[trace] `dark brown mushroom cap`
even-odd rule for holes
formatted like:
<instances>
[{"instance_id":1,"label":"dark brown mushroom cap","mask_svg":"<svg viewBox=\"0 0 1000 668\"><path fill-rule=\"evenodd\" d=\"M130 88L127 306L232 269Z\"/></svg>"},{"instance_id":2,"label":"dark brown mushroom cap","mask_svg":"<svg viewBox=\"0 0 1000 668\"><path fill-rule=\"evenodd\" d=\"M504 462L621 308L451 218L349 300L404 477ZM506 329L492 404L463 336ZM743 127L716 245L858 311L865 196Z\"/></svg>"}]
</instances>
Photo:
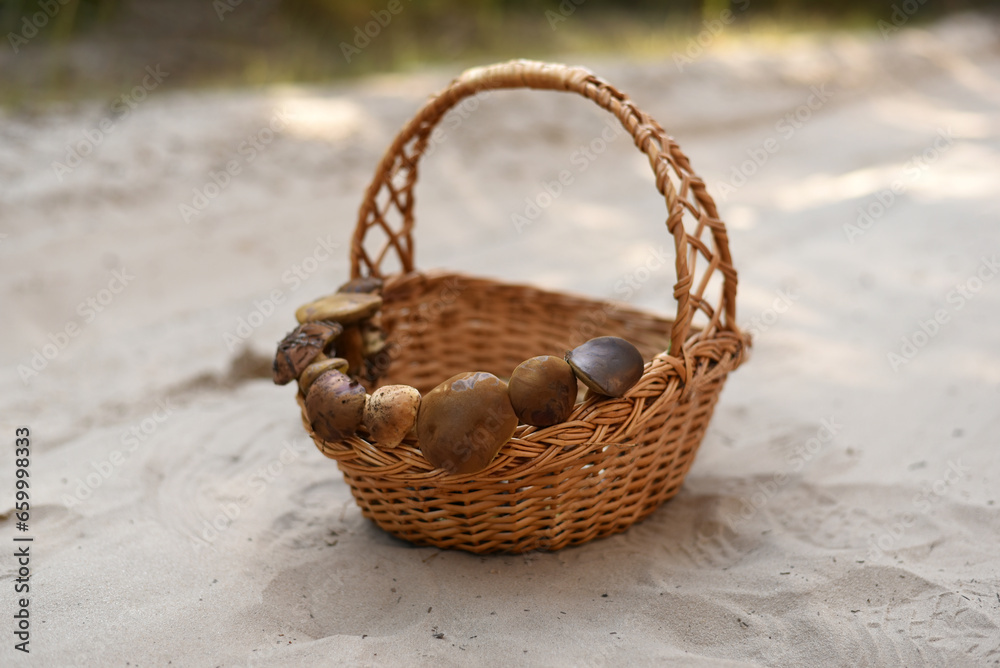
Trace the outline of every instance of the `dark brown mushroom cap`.
<instances>
[{"instance_id":1,"label":"dark brown mushroom cap","mask_svg":"<svg viewBox=\"0 0 1000 668\"><path fill-rule=\"evenodd\" d=\"M644 360L634 345L622 338L610 336L593 338L569 352L565 358L581 381L594 392L611 397L621 397L641 378L644 367Z\"/></svg>"},{"instance_id":2,"label":"dark brown mushroom cap","mask_svg":"<svg viewBox=\"0 0 1000 668\"><path fill-rule=\"evenodd\" d=\"M477 472L487 467L501 448L513 435L518 423L507 393L507 384L495 376L485 372L466 372L452 377L423 396L418 412L416 429L421 451L430 463L451 473L468 474Z\"/></svg>"},{"instance_id":3,"label":"dark brown mushroom cap","mask_svg":"<svg viewBox=\"0 0 1000 668\"><path fill-rule=\"evenodd\" d=\"M337 291L339 293L362 293L381 294L383 286L383 279L375 277L360 277L362 278L353 279L340 286Z\"/></svg>"},{"instance_id":4,"label":"dark brown mushroom cap","mask_svg":"<svg viewBox=\"0 0 1000 668\"><path fill-rule=\"evenodd\" d=\"M292 331L279 343L273 365L273 379L275 384L283 385L298 377L332 339L339 335L344 328L336 322L310 322L300 325Z\"/></svg>"},{"instance_id":5,"label":"dark brown mushroom cap","mask_svg":"<svg viewBox=\"0 0 1000 668\"><path fill-rule=\"evenodd\" d=\"M296 319L301 323L316 321L334 321L343 324L352 324L374 315L382 307L382 300L380 296L366 293L335 293L301 306L296 312Z\"/></svg>"},{"instance_id":6,"label":"dark brown mushroom cap","mask_svg":"<svg viewBox=\"0 0 1000 668\"><path fill-rule=\"evenodd\" d=\"M333 370L339 371L346 374L349 367L347 360L340 358L325 358L318 361L314 361L306 367L304 371L299 375L298 381L300 392L306 396L310 387L323 373ZM316 358L318 360L320 356Z\"/></svg>"},{"instance_id":7,"label":"dark brown mushroom cap","mask_svg":"<svg viewBox=\"0 0 1000 668\"><path fill-rule=\"evenodd\" d=\"M336 370L321 374L311 385L305 399L306 413L314 432L322 439L328 441L341 441L354 435L363 418L366 394L365 389L359 382Z\"/></svg>"},{"instance_id":8,"label":"dark brown mushroom cap","mask_svg":"<svg viewBox=\"0 0 1000 668\"><path fill-rule=\"evenodd\" d=\"M521 422L538 427L546 427L565 421L572 411L577 397L577 379L571 366L564 360L554 356L537 356L522 362L513 372L508 384L508 392L513 409Z\"/></svg>"}]
</instances>

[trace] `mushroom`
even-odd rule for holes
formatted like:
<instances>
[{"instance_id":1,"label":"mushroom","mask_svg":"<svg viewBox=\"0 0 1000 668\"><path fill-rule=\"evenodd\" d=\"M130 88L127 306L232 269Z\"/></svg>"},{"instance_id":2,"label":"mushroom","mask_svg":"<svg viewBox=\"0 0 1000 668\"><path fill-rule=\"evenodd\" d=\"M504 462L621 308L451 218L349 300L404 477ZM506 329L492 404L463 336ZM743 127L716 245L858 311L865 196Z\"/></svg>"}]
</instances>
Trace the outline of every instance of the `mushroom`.
<instances>
[{"instance_id":1,"label":"mushroom","mask_svg":"<svg viewBox=\"0 0 1000 668\"><path fill-rule=\"evenodd\" d=\"M370 320L361 323L360 326L363 344L363 353L366 358L378 354L386 345L385 333L380 327Z\"/></svg>"},{"instance_id":2,"label":"mushroom","mask_svg":"<svg viewBox=\"0 0 1000 668\"><path fill-rule=\"evenodd\" d=\"M393 360L394 356L391 352L391 348L387 345L377 353L369 357L365 357L364 364L363 377L369 382L374 383L386 373Z\"/></svg>"},{"instance_id":3,"label":"mushroom","mask_svg":"<svg viewBox=\"0 0 1000 668\"><path fill-rule=\"evenodd\" d=\"M388 385L377 389L368 398L364 412L363 423L372 439L379 447L390 448L398 446L413 428L416 422L418 410L421 400L420 392L416 388L406 385Z\"/></svg>"},{"instance_id":4,"label":"mushroom","mask_svg":"<svg viewBox=\"0 0 1000 668\"><path fill-rule=\"evenodd\" d=\"M577 379L571 366L564 360L554 356L537 356L524 361L513 371L508 384L508 392L513 409L521 422L538 427L546 427L565 421L572 411L576 400L577 392Z\"/></svg>"},{"instance_id":5,"label":"mushroom","mask_svg":"<svg viewBox=\"0 0 1000 668\"><path fill-rule=\"evenodd\" d=\"M336 293L301 306L296 312L296 319L301 323L326 320L338 322L342 324L352 324L371 316L381 308L382 300L378 295L363 293Z\"/></svg>"},{"instance_id":6,"label":"mushroom","mask_svg":"<svg viewBox=\"0 0 1000 668\"><path fill-rule=\"evenodd\" d=\"M301 325L292 331L279 343L273 365L273 379L275 384L283 385L300 376L307 366L314 361L328 343L343 331L343 327L338 323L330 322L309 322Z\"/></svg>"},{"instance_id":7,"label":"mushroom","mask_svg":"<svg viewBox=\"0 0 1000 668\"><path fill-rule=\"evenodd\" d=\"M360 374L364 359L364 345L361 331L357 325L348 325L334 343L337 356L347 360L349 367L348 373L353 376Z\"/></svg>"},{"instance_id":8,"label":"mushroom","mask_svg":"<svg viewBox=\"0 0 1000 668\"><path fill-rule=\"evenodd\" d=\"M362 293L381 294L383 286L383 282L381 278L371 276L367 277L362 277L350 280L338 288L337 293Z\"/></svg>"},{"instance_id":9,"label":"mushroom","mask_svg":"<svg viewBox=\"0 0 1000 668\"><path fill-rule=\"evenodd\" d=\"M357 381L339 371L332 370L322 374L310 386L305 402L306 412L313 430L319 437L326 441L342 441L354 435L363 418L366 395L365 388Z\"/></svg>"},{"instance_id":10,"label":"mushroom","mask_svg":"<svg viewBox=\"0 0 1000 668\"><path fill-rule=\"evenodd\" d=\"M565 359L573 369L577 377L589 388L599 394L614 397L621 397L641 378L644 367L644 360L634 345L622 338L611 336L604 336L589 340L566 354Z\"/></svg>"},{"instance_id":11,"label":"mushroom","mask_svg":"<svg viewBox=\"0 0 1000 668\"><path fill-rule=\"evenodd\" d=\"M518 423L507 393L507 384L492 374L485 372L469 372L456 375L437 386L423 397L418 412L416 427L421 452L432 465L456 474L468 474L480 471L488 466L500 449L513 435Z\"/></svg>"},{"instance_id":12,"label":"mushroom","mask_svg":"<svg viewBox=\"0 0 1000 668\"><path fill-rule=\"evenodd\" d=\"M299 390L305 397L307 395L309 388L320 376L328 371L335 370L345 374L348 369L348 361L342 358L329 358L322 354L320 354L313 363L306 367L298 379Z\"/></svg>"}]
</instances>

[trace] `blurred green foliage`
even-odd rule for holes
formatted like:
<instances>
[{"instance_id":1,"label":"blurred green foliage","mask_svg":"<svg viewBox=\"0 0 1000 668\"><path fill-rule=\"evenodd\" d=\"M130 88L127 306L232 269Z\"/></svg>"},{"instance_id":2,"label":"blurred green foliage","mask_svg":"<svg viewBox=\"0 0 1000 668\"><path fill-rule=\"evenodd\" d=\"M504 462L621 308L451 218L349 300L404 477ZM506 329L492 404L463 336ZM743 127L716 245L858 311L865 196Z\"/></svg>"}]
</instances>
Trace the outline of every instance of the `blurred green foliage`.
<instances>
[{"instance_id":1,"label":"blurred green foliage","mask_svg":"<svg viewBox=\"0 0 1000 668\"><path fill-rule=\"evenodd\" d=\"M19 35L24 32L26 21L33 25L46 40L66 40L94 25L113 20L123 0L3 0L0 4L0 25L5 35L12 32ZM36 18L39 13L42 17Z\"/></svg>"},{"instance_id":2,"label":"blurred green foliage","mask_svg":"<svg viewBox=\"0 0 1000 668\"><path fill-rule=\"evenodd\" d=\"M11 49L0 55L0 101L105 94L117 87L129 86L146 65L160 63L171 72L172 85L248 85L285 81L311 81L409 69L435 63L463 66L516 57L539 58L587 53L606 53L625 56L663 56L679 50L725 12L733 13L723 38L748 33L775 36L792 32L855 28L877 31L877 20L888 19L899 6L913 6L911 25L931 21L950 11L993 8L996 0L843 0L837 3L813 0L449 0L0 0L0 23Z\"/></svg>"}]
</instances>

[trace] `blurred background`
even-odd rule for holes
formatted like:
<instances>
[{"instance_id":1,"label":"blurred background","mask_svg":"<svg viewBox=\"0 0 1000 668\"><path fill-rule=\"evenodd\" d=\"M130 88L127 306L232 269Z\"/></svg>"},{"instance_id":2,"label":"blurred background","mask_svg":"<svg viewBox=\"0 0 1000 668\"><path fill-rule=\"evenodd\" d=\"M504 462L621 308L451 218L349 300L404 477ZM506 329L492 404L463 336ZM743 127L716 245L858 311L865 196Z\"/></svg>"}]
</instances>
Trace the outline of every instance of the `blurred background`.
<instances>
[{"instance_id":1,"label":"blurred background","mask_svg":"<svg viewBox=\"0 0 1000 668\"><path fill-rule=\"evenodd\" d=\"M654 0L566 0L562 2L531 0L399 0L397 14L388 13L389 0L4 0L0 5L0 24L11 48L0 49L0 78L3 82L3 102L113 94L120 88L131 88L135 73L154 60L171 72L173 86L255 85L291 81L319 81L380 71L406 71L437 63L471 64L514 57L539 58L580 53L652 58L672 53L729 9L733 18L715 46L750 35L762 40L779 40L795 34L871 28L880 20L890 20L894 10L903 12L908 27L933 23L948 14L971 10L996 11L994 0L964 0L877 2L854 0L832 3L809 0L688 0L665 2ZM367 40L358 31L379 15L392 18L391 37ZM572 30L556 30L572 14ZM351 49L360 47L364 57L352 57Z\"/></svg>"},{"instance_id":2,"label":"blurred background","mask_svg":"<svg viewBox=\"0 0 1000 668\"><path fill-rule=\"evenodd\" d=\"M38 665L329 665L370 665L375 654L389 665L468 665L646 665L829 665L835 655L846 665L995 665L1000 654L1000 542L996 445L1000 424L998 197L1000 178L1000 33L995 0L710 0L699 2L568 0L0 0L0 435L28 424L32 439L32 531L37 531ZM391 138L434 93L468 66L529 57L586 66L623 92L674 136L719 205L739 276L737 322L755 337L752 357L728 381L696 460L677 498L629 532L576 549L484 563L468 555L415 551L364 520L335 465L318 454L301 427L292 385L275 388L270 371L276 343L295 325L294 309L345 282L358 204ZM416 268L453 270L674 313L672 243L648 161L604 111L578 97L532 90L472 97L447 115L432 158L419 163ZM14 448L2 448L0 473L12 481ZM12 507L0 505L0 531L14 533ZM16 665L5 642L0 666Z\"/></svg>"}]
</instances>

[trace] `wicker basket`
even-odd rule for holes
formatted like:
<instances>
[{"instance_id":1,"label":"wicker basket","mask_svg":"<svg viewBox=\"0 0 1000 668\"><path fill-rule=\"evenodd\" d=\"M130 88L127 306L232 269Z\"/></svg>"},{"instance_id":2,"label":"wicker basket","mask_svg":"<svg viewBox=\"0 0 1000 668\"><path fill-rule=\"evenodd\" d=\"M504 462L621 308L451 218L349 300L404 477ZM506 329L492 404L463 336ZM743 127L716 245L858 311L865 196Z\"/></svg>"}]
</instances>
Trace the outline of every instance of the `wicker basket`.
<instances>
[{"instance_id":1,"label":"wicker basket","mask_svg":"<svg viewBox=\"0 0 1000 668\"><path fill-rule=\"evenodd\" d=\"M454 475L430 466L412 435L398 447L379 450L367 441L365 431L343 442L326 442L312 432L299 394L303 423L323 454L336 460L363 514L389 533L413 543L480 553L555 550L626 530L678 492L702 439L727 374L739 365L750 342L735 324L736 273L731 262L725 227L701 179L694 174L686 157L658 123L634 106L626 96L585 69L522 60L468 71L431 99L401 131L383 158L366 193L351 247L351 277L376 276L385 279L381 324L388 336L388 369L377 385L407 383L425 393L457 372L487 371L504 378L526 358L546 354L562 356L567 349L595 336L618 335L634 343L647 361L641 380L622 398L587 396L565 422L544 429L521 424L487 469L473 475ZM413 260L413 194L418 162L437 123L458 101L482 91L504 87L576 92L614 114L648 158L667 209L666 228L675 240L677 313L673 320L597 300L457 274L416 272ZM372 228L381 228L388 240L372 254L363 245ZM397 255L403 270L384 276L380 267L389 252ZM719 288L714 307L706 295L712 285ZM704 323L691 324L696 313Z\"/></svg>"}]
</instances>

